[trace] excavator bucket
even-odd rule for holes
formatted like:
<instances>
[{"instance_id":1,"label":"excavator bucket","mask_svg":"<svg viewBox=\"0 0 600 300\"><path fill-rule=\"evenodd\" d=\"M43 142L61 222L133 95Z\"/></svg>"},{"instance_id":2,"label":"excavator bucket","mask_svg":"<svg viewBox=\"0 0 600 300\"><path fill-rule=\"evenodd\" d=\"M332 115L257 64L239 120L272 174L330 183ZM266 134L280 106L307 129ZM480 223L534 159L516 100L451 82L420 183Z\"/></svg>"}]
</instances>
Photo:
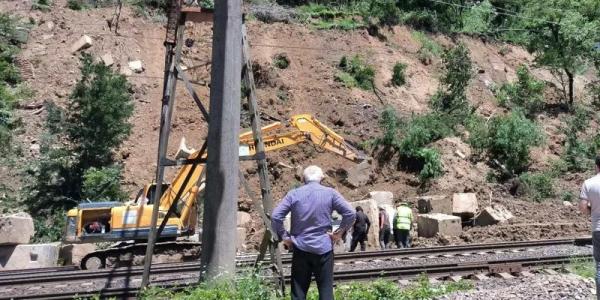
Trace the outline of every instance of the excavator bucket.
<instances>
[{"instance_id":1,"label":"excavator bucket","mask_svg":"<svg viewBox=\"0 0 600 300\"><path fill-rule=\"evenodd\" d=\"M175 156L175 158L176 160L181 159L188 159L190 155L197 151L196 150L192 148L193 149L189 149L186 144L186 140L185 137L182 137L179 148Z\"/></svg>"}]
</instances>

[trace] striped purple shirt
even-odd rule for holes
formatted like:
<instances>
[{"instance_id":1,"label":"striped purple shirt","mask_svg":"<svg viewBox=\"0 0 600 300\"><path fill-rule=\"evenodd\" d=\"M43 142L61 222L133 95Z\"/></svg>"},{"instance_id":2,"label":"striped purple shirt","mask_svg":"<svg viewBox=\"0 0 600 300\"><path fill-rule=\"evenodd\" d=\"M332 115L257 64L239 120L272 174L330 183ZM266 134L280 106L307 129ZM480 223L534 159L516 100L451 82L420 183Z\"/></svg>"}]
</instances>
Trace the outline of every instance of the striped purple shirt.
<instances>
[{"instance_id":1,"label":"striped purple shirt","mask_svg":"<svg viewBox=\"0 0 600 300\"><path fill-rule=\"evenodd\" d=\"M275 209L272 214L272 226L274 230L282 240L291 238L294 246L304 251L320 255L333 250L331 240L327 233L332 227L332 220L331 216L334 209L343 217L340 225L339 230L346 230L353 224L355 217L355 213L349 203L344 199L342 195L332 188L326 187L317 182L310 182L302 186L289 192ZM287 232L284 227L283 222L286 215L291 212L291 231Z\"/></svg>"}]
</instances>

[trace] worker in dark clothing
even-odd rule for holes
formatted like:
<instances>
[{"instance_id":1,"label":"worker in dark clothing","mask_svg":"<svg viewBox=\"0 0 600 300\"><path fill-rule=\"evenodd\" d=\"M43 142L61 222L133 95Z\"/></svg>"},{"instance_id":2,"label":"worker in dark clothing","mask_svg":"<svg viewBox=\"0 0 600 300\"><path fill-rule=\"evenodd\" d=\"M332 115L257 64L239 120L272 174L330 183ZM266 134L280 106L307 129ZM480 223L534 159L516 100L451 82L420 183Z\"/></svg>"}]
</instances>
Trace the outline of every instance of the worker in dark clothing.
<instances>
[{"instance_id":1,"label":"worker in dark clothing","mask_svg":"<svg viewBox=\"0 0 600 300\"><path fill-rule=\"evenodd\" d=\"M352 238L350 252L354 252L356 248L359 242L361 246L361 251L366 251L366 243L367 235L371 225L370 221L367 215L363 211L362 207L358 206L357 205L356 209L356 220L353 226Z\"/></svg>"},{"instance_id":2,"label":"worker in dark clothing","mask_svg":"<svg viewBox=\"0 0 600 300\"><path fill-rule=\"evenodd\" d=\"M387 211L382 207L379 207L379 241L381 249L384 250L386 249L389 242L390 236L390 222Z\"/></svg>"}]
</instances>

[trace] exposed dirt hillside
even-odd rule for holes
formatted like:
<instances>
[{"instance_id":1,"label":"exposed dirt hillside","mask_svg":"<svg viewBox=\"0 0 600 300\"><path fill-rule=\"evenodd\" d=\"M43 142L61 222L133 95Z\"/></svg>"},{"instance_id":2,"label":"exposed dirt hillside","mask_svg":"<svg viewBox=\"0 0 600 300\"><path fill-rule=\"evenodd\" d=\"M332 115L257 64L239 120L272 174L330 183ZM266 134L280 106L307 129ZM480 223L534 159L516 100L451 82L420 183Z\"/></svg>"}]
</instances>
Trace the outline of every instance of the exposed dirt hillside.
<instances>
[{"instance_id":1,"label":"exposed dirt hillside","mask_svg":"<svg viewBox=\"0 0 600 300\"><path fill-rule=\"evenodd\" d=\"M248 27L261 111L270 116L284 120L297 113L310 113L355 144L378 137L378 117L385 104L393 105L402 116L427 112L430 98L437 88L441 65L440 59L436 57L430 65L422 64L416 55L420 45L407 27L397 26L383 31L387 41L369 35L366 30L345 31L312 29L302 24L266 23L249 20ZM154 179L164 61L164 28L161 24L136 16L130 8L124 8L118 35L110 31L106 21L112 16L113 8L74 11L64 8L66 1L56 0L50 12L29 11L30 1L0 2L0 10L31 19L35 22L20 57L28 85L37 93L30 103L51 101L64 106L70 92L79 76L79 56L70 52L70 45L86 33L93 39L93 46L84 51L98 57L110 53L114 60L113 69L119 70L132 60L142 60L145 71L128 76L135 93L135 113L132 119L133 132L118 154L125 167L123 184L133 197L139 187ZM425 193L430 194L450 194L456 192L476 192L482 203L502 203L517 216L508 227L497 226L467 230L460 238L448 240L416 240L417 244L476 242L581 235L589 230L585 219L578 215L573 206L564 206L558 196L543 203L534 203L524 199L513 199L505 185L490 183L485 179L490 166L471 158L471 150L461 137L451 137L436 142L433 146L441 151L445 172ZM399 199L412 199L423 191L419 189L415 175L397 170L389 165L378 166L372 182L354 190L341 183L339 173L355 164L329 153L323 153L308 144L269 154L275 199L279 199L297 183L296 170L285 166L321 165L331 177L328 181L339 189L350 201L363 199L370 190L389 190ZM483 117L505 113L496 103L490 87L516 78L515 71L519 64L531 64L532 58L523 48L462 36L452 39L442 36L430 36L439 43L448 46L460 41L468 45L476 72L468 91L469 99ZM199 148L206 135L206 125L180 81L169 151L171 155L176 151L181 137L185 136L190 147ZM192 46L184 48L184 62L196 82L210 82L211 24L190 24L186 33L194 42ZM340 57L359 54L377 70L375 83L380 92L379 97L370 91L345 87L334 79ZM532 169L542 169L561 154L564 137L560 133L563 113L543 113L537 118L548 137L545 145L534 150ZM31 145L40 142L45 112L35 114L30 110L18 110L25 124L25 131L17 137L26 150L24 160L35 159L38 153L29 150ZM397 62L407 63L408 84L396 88L390 84L392 66ZM577 192L584 176L573 174L559 180L556 190ZM291 64L285 70L273 66L273 57L284 52ZM196 83L195 87L204 104L208 104L208 86ZM551 82L555 80L548 71L533 68L534 76ZM242 193L239 209L250 210L247 197ZM257 183L250 163L246 163L248 177L253 184ZM580 95L587 78L579 77L576 82L577 91ZM251 239L262 230L257 220L250 231ZM513 225L532 223L554 224L533 226ZM0 177L4 182L19 181L12 178ZM465 159L457 156L456 149L465 154Z\"/></svg>"}]
</instances>

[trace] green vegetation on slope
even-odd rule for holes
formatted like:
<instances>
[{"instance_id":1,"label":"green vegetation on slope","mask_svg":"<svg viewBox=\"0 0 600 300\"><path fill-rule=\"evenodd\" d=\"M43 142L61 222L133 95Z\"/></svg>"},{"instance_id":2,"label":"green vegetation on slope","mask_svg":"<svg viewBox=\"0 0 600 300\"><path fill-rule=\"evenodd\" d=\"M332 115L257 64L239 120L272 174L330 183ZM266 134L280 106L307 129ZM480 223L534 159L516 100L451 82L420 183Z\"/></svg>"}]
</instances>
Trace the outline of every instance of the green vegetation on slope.
<instances>
[{"instance_id":1,"label":"green vegetation on slope","mask_svg":"<svg viewBox=\"0 0 600 300\"><path fill-rule=\"evenodd\" d=\"M29 212L37 221L35 241L52 241L60 236L65 211L75 206L82 200L109 200L116 201L124 199L126 195L121 190L119 182L121 169L114 157L114 152L128 136L131 128L128 119L133 113L130 88L125 77L116 73L101 63L94 63L90 55L82 55L81 80L76 85L69 99L68 108L65 112L55 105L47 102L48 113L46 123L46 130L41 144L40 158L30 164L27 169L28 180L23 201Z\"/></svg>"}]
</instances>

